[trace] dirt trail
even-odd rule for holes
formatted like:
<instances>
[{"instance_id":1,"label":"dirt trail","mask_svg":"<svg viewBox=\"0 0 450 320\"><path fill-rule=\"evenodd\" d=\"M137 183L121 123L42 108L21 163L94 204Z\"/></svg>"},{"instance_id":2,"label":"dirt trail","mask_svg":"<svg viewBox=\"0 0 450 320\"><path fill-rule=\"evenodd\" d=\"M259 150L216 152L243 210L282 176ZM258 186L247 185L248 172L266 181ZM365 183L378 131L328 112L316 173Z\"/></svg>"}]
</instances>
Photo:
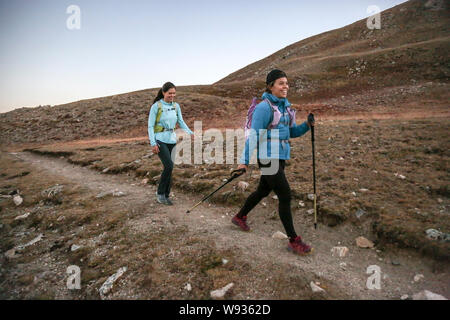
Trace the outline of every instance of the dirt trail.
<instances>
[{"instance_id":1,"label":"dirt trail","mask_svg":"<svg viewBox=\"0 0 450 320\"><path fill-rule=\"evenodd\" d=\"M274 262L289 266L292 273L305 273L326 283L331 283L345 295L357 299L398 299L405 294L411 295L425 289L449 297L450 293L448 266L436 268L437 262L421 257L416 252L392 248L388 251L381 251L374 249L360 249L355 244L355 238L362 235L367 236L363 227L358 227L348 223L332 228L319 224L318 229L314 231L312 217L303 212L295 211L294 222L297 230L305 240L313 245L315 251L311 256L303 257L294 255L286 250L287 240L272 239L272 234L277 231L284 231L279 219L274 220L269 218L260 203L249 215L249 222L252 232L246 233L241 231L229 221L237 208L232 208L204 203L187 215L185 211L201 199L201 195L184 194L175 190L174 206L155 205L152 213L129 222L133 230L151 229L152 218L167 217L175 224L187 226L190 235L200 234L213 240L218 248L225 249L239 248L246 255L239 257L255 268L266 268ZM25 153L17 153L16 156L32 165L54 174L69 178L72 182L91 189L93 193L117 189L128 194L122 198L128 205L141 206L147 204L155 198L155 185L140 185L138 181L125 175L105 175L87 168L70 164L64 160ZM378 265L381 270L381 290L369 290L365 287L369 276L366 272L369 265ZM341 258L332 256L331 249L336 246L346 246L350 249L346 257ZM418 282L413 281L415 274L424 274L424 279ZM253 298L236 294L233 298L242 299ZM401 265L392 265L393 260ZM346 263L345 269L339 264Z\"/></svg>"}]
</instances>

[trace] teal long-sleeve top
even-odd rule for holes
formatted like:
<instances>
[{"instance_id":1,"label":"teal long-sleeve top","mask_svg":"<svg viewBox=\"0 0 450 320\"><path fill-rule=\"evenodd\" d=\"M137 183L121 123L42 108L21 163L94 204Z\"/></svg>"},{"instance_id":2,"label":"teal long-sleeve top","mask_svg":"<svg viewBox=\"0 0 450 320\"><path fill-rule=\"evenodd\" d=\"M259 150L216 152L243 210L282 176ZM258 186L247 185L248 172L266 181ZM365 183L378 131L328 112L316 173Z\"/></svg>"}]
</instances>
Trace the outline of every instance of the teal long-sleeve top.
<instances>
[{"instance_id":1,"label":"teal long-sleeve top","mask_svg":"<svg viewBox=\"0 0 450 320\"><path fill-rule=\"evenodd\" d=\"M179 124L180 128L189 134L193 134L182 118L181 109L178 103L169 103L161 99L153 104L150 109L148 121L148 133L151 146L156 146L156 140L166 143L171 144L175 144L177 141L175 130L174 130L177 123ZM155 123L158 111L158 103L160 100L162 103L162 107L163 111L161 115L159 123ZM173 130L154 133L154 126L158 124L167 129L173 129Z\"/></svg>"},{"instance_id":2,"label":"teal long-sleeve top","mask_svg":"<svg viewBox=\"0 0 450 320\"><path fill-rule=\"evenodd\" d=\"M251 156L257 146L259 145L257 159L281 159L286 160L290 159L290 148L289 139L299 137L305 134L310 129L306 121L299 125L295 123L289 128L289 116L285 109L291 105L286 98L279 98L266 92L262 95L262 99L269 99L273 105L277 105L281 113L284 114L281 118L279 123L276 128L264 131L259 132L262 129L267 129L273 119L272 112L270 105L264 100L257 105L254 111L252 120L251 129L249 136L245 143L245 146L239 163L248 165ZM272 145L276 145L278 150L272 150Z\"/></svg>"}]
</instances>

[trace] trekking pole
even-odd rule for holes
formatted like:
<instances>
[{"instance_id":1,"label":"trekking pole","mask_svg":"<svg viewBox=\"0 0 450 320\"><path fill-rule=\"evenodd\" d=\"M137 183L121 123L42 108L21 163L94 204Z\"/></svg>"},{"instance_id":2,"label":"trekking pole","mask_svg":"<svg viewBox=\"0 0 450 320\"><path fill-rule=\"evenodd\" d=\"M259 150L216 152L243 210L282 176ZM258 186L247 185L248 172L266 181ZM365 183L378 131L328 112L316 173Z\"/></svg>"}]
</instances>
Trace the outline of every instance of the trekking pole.
<instances>
[{"instance_id":1,"label":"trekking pole","mask_svg":"<svg viewBox=\"0 0 450 320\"><path fill-rule=\"evenodd\" d=\"M314 228L317 229L317 214L316 197L317 199L316 190L316 184L315 165L315 147L314 140L315 142L314 133L314 125L311 125L311 135L312 149L313 169L313 177L314 197ZM310 124L314 122L314 116L311 112L308 116L308 121Z\"/></svg>"},{"instance_id":2,"label":"trekking pole","mask_svg":"<svg viewBox=\"0 0 450 320\"><path fill-rule=\"evenodd\" d=\"M244 173L245 173L245 169L232 170L230 178L226 179L226 182L223 184L217 189L208 195L206 196L199 202L191 208L185 212L188 214L192 210L203 202L205 201L215 193L225 186L227 184L236 178L240 176Z\"/></svg>"}]
</instances>

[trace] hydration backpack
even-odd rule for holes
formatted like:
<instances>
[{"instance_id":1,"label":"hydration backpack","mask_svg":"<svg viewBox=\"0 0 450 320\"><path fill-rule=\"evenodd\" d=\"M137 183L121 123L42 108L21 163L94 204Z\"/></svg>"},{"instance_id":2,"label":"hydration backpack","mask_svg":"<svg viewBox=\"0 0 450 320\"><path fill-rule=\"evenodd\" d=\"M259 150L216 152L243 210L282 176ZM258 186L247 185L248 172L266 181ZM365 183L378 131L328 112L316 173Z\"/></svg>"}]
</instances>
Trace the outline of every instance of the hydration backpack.
<instances>
[{"instance_id":1,"label":"hydration backpack","mask_svg":"<svg viewBox=\"0 0 450 320\"><path fill-rule=\"evenodd\" d=\"M154 131L156 133L166 131L170 131L170 130L163 127L164 126L158 125L158 124L160 120L163 110L161 101L158 101L158 110L155 122ZM173 101L172 104L172 108L168 110L175 110L177 113L177 118L178 116L178 107Z\"/></svg>"},{"instance_id":2,"label":"hydration backpack","mask_svg":"<svg viewBox=\"0 0 450 320\"><path fill-rule=\"evenodd\" d=\"M250 132L252 122L253 114L257 104L260 102L256 97L254 97L250 106L248 110L244 129L245 135L245 139L247 139ZM277 105L272 104L269 99L264 99L269 105L272 111L272 120L266 129L272 129L277 127L283 114L279 110ZM289 123L289 127L293 126L295 122L296 112L293 108L287 107L285 112L288 113L290 119Z\"/></svg>"}]
</instances>

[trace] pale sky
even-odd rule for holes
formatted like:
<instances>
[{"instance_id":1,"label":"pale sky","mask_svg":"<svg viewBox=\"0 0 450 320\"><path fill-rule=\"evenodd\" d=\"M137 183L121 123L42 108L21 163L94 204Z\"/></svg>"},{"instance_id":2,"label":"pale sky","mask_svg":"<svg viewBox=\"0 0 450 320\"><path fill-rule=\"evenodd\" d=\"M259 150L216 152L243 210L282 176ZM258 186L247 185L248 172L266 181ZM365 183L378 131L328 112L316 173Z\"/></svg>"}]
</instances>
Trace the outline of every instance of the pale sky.
<instances>
[{"instance_id":1,"label":"pale sky","mask_svg":"<svg viewBox=\"0 0 450 320\"><path fill-rule=\"evenodd\" d=\"M16 108L61 104L84 99L106 96L150 88L161 87L164 82L170 81L178 86L187 85L210 84L293 43L317 34L347 25L371 15L367 11L368 6L375 5L384 10L404 2L397 0L307 1L295 0L229 0L225 1L205 0L162 1L114 0L0 0L0 112L6 112ZM68 29L67 22L74 12L66 13L71 4L80 7L79 29ZM70 19L72 26L76 19Z\"/></svg>"}]
</instances>

